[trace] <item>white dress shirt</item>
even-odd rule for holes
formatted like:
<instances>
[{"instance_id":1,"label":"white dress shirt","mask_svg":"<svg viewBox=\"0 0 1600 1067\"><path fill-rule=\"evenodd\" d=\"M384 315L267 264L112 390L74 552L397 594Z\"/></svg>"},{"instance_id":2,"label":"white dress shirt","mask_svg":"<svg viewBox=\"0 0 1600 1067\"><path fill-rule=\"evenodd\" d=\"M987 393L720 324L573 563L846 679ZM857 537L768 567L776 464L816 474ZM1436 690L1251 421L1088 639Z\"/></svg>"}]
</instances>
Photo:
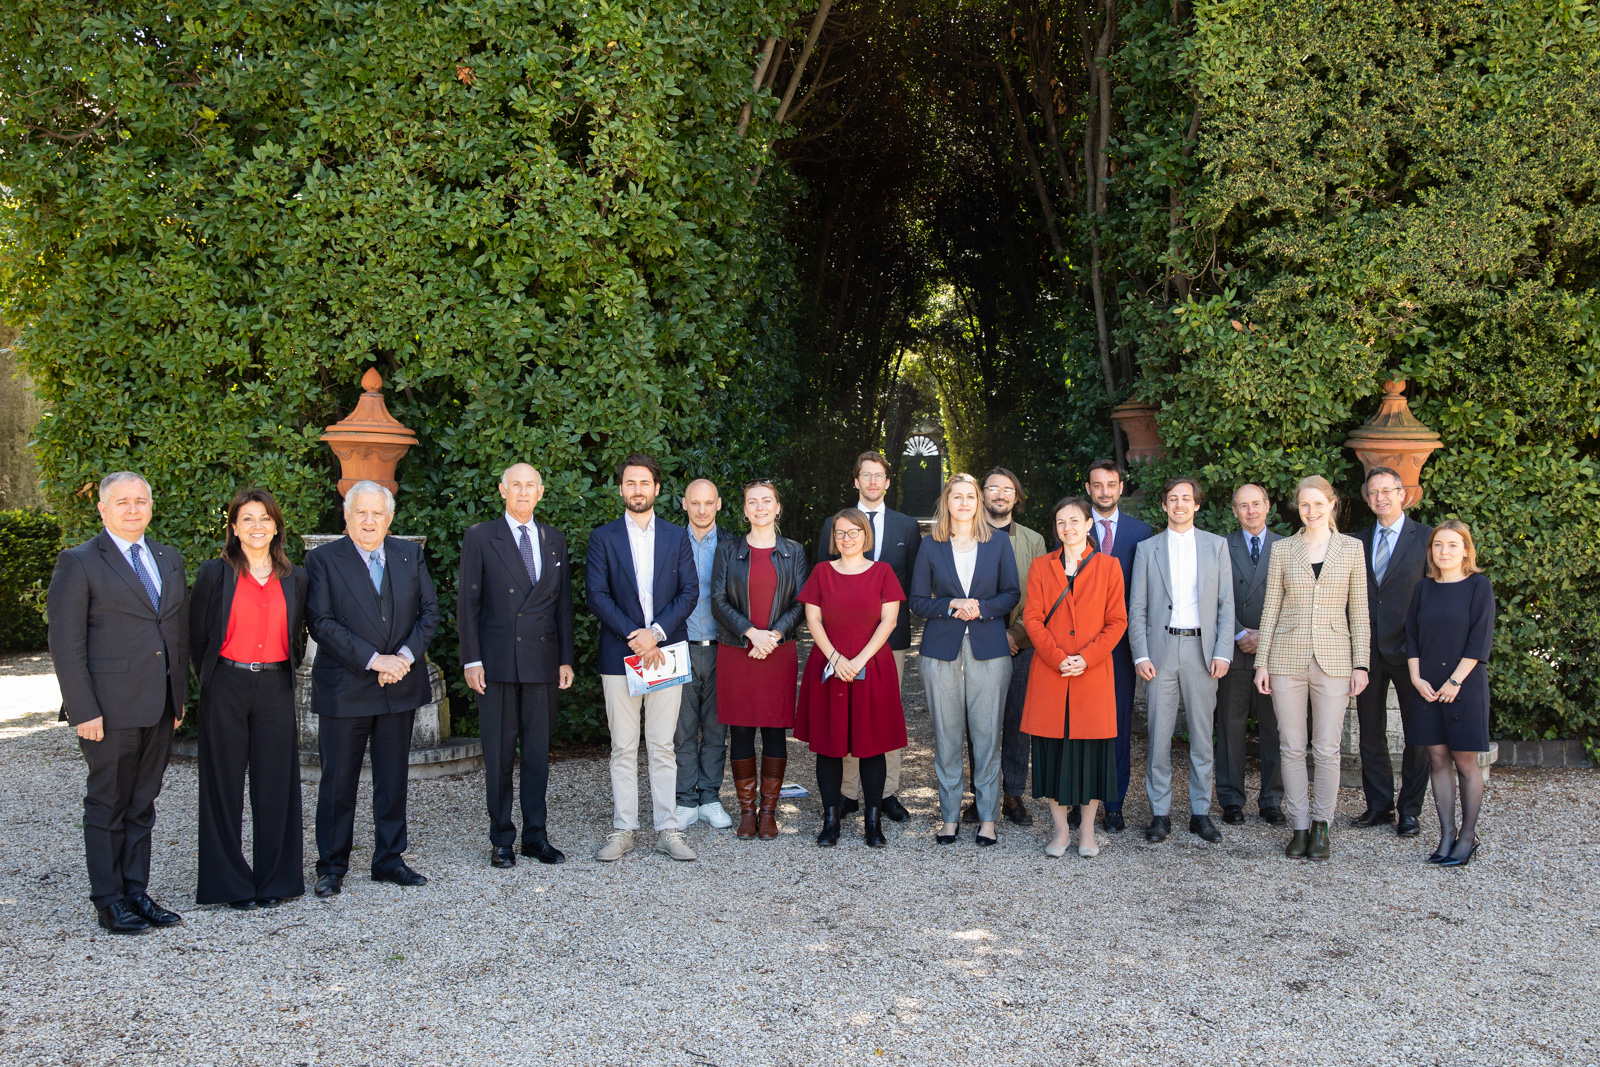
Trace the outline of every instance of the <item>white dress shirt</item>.
<instances>
[{"instance_id":1,"label":"white dress shirt","mask_svg":"<svg viewBox=\"0 0 1600 1067\"><path fill-rule=\"evenodd\" d=\"M654 551L656 532L656 516L652 513L648 521L642 529L631 515L625 516L624 521L629 534L630 548L636 579L637 593L646 627L654 631L659 641L664 642L666 638L664 631L654 623L653 585L654 581Z\"/></svg>"},{"instance_id":2,"label":"white dress shirt","mask_svg":"<svg viewBox=\"0 0 1600 1067\"><path fill-rule=\"evenodd\" d=\"M875 562L880 559L883 545L883 512L885 506L881 503L874 509L858 498L857 508L865 514L872 525L872 539L873 543L871 551L866 555Z\"/></svg>"},{"instance_id":3,"label":"white dress shirt","mask_svg":"<svg viewBox=\"0 0 1600 1067\"><path fill-rule=\"evenodd\" d=\"M1196 629L1200 627L1196 543L1193 527L1181 533L1167 530L1167 554L1172 583L1173 604L1168 626L1177 629Z\"/></svg>"},{"instance_id":4,"label":"white dress shirt","mask_svg":"<svg viewBox=\"0 0 1600 1067\"><path fill-rule=\"evenodd\" d=\"M159 568L142 533L137 541L130 542L107 530L108 534L132 569L132 546L136 544L140 547L140 564L153 582L158 598L162 590L162 580Z\"/></svg>"}]
</instances>

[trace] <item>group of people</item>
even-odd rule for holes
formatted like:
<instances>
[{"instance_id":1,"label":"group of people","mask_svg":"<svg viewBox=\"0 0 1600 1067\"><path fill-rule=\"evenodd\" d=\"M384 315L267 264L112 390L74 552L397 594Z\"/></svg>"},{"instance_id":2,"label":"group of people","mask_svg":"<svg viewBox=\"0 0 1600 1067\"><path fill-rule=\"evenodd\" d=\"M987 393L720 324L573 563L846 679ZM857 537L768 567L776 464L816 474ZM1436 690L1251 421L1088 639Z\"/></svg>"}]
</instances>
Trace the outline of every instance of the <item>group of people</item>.
<instances>
[{"instance_id":1,"label":"group of people","mask_svg":"<svg viewBox=\"0 0 1600 1067\"><path fill-rule=\"evenodd\" d=\"M836 846L846 817L860 811L865 845L884 847L882 821L910 818L897 796L907 732L901 695L913 613L923 619L920 668L934 731L940 844L953 844L970 822L979 848L996 844L1000 820L1031 825L1024 790L1048 802L1054 829L1046 854L1096 856L1099 808L1108 833L1124 831L1135 676L1146 682L1149 746L1145 775L1151 843L1171 834L1172 742L1182 707L1189 740L1189 831L1207 842L1222 839L1209 814L1214 785L1227 824L1245 819L1245 725L1254 717L1261 731L1260 818L1289 828L1288 857L1328 859L1342 726L1350 698L1357 699L1367 810L1354 822L1419 834L1418 813L1431 778L1442 834L1430 861L1450 867L1470 863L1483 788L1476 755L1488 747L1487 680L1495 603L1466 526L1451 520L1432 530L1405 518L1405 490L1396 471L1373 468L1363 490L1377 523L1357 538L1337 533L1332 485L1312 476L1296 488L1301 530L1287 539L1265 528L1271 508L1262 486L1240 485L1231 504L1241 527L1224 538L1194 527L1204 497L1195 479L1175 478L1161 488L1162 532L1121 511L1123 473L1108 459L1092 465L1083 495L1053 505L1051 542L1019 522L1026 495L1009 469L948 479L930 531L886 506L889 461L868 451L853 466L857 502L824 521L813 558L778 531L783 501L769 479L742 487L743 534L723 528L718 487L698 478L683 493L684 527L655 514L662 473L653 457L630 455L616 471L624 515L590 533L585 564L587 606L601 624L598 662L611 741L612 828L595 859L614 863L633 849L639 825L638 758L643 737L657 850L680 862L697 858L684 831L700 819L747 839L775 839L791 729L814 753L823 817L817 845ZM383 484L358 481L344 493L345 536L289 561L282 515L270 491L247 488L230 502L222 555L201 565L191 590L178 551L144 536L154 510L149 482L126 470L105 476L98 490L103 533L60 554L48 593L50 644L64 705L89 768L83 822L92 901L105 930L133 934L182 922L147 894L154 807L194 671L199 683L198 902L252 911L305 893L294 677L309 638L321 774L315 820L317 897L338 895L350 867L358 780L370 758L374 831L372 879L412 887L428 880L405 863L408 757L416 710L433 698L424 657L441 617L421 548L390 533L395 497ZM563 533L533 518L545 488L533 466L516 462L500 475L504 513L464 533L456 617L464 682L478 695L492 866L565 862L547 834L548 747L560 693L574 682L571 556ZM1408 742L1397 800L1389 760L1386 693L1394 685ZM687 647L688 680L644 689L638 677ZM242 853L245 779L253 817L252 859ZM732 773L738 825L720 801L726 766ZM802 669L796 644L802 618L814 643ZM962 808L968 766L974 800Z\"/></svg>"}]
</instances>

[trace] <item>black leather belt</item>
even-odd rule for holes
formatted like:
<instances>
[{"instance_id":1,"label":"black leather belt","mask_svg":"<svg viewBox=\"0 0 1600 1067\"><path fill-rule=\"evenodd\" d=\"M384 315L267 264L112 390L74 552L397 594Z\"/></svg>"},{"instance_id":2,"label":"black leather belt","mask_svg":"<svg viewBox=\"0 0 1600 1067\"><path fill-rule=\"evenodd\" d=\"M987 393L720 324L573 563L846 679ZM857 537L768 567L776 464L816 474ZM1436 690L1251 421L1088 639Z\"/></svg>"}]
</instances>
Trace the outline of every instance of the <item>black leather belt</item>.
<instances>
[{"instance_id":1,"label":"black leather belt","mask_svg":"<svg viewBox=\"0 0 1600 1067\"><path fill-rule=\"evenodd\" d=\"M717 644L717 640L690 640L687 644L694 646L705 647L709 647Z\"/></svg>"},{"instance_id":2,"label":"black leather belt","mask_svg":"<svg viewBox=\"0 0 1600 1067\"><path fill-rule=\"evenodd\" d=\"M289 666L287 661L267 662L241 662L219 657L219 663L233 668L257 673L266 671L273 672L287 671Z\"/></svg>"},{"instance_id":3,"label":"black leather belt","mask_svg":"<svg viewBox=\"0 0 1600 1067\"><path fill-rule=\"evenodd\" d=\"M1196 628L1181 629L1167 626L1166 630L1170 635L1185 637L1197 637L1201 636L1201 630Z\"/></svg>"}]
</instances>

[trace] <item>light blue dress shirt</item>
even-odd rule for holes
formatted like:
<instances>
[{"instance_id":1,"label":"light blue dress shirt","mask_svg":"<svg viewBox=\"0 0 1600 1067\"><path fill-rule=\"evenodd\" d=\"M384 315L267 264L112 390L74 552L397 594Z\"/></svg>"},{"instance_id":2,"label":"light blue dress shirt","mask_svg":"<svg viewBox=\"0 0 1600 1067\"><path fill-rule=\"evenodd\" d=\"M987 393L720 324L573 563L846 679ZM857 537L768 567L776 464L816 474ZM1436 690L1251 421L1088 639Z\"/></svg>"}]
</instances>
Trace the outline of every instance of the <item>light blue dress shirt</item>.
<instances>
[{"instance_id":1,"label":"light blue dress shirt","mask_svg":"<svg viewBox=\"0 0 1600 1067\"><path fill-rule=\"evenodd\" d=\"M140 557L142 566L151 579L159 597L162 590L162 581L160 569L157 565L153 554L149 549L145 538L142 534L136 542L130 542L107 530L107 532L132 570L133 562L131 549L136 543L140 548Z\"/></svg>"},{"instance_id":2,"label":"light blue dress shirt","mask_svg":"<svg viewBox=\"0 0 1600 1067\"><path fill-rule=\"evenodd\" d=\"M693 611L687 621L688 638L692 641L714 641L717 637L716 622L711 610L711 584L714 561L718 540L718 529L714 526L703 540L695 537L692 527L688 530L699 584L699 598Z\"/></svg>"}]
</instances>

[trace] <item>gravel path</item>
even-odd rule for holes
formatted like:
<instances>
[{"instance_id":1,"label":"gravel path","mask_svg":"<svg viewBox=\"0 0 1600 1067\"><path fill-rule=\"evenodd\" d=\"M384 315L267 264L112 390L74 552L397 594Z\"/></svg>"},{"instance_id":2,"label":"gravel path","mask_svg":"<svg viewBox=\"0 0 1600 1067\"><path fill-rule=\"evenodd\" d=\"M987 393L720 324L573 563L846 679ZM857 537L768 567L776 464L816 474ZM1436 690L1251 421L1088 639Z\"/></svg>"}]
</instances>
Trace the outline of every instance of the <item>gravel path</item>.
<instances>
[{"instance_id":1,"label":"gravel path","mask_svg":"<svg viewBox=\"0 0 1600 1067\"><path fill-rule=\"evenodd\" d=\"M56 687L38 664L12 658L0 663L0 1064L622 1064L707 1065L1149 1063L1600 1063L1600 851L1593 829L1600 774L1578 771L1497 770L1489 796L1478 860L1465 871L1438 871L1421 862L1433 842L1347 828L1360 797L1345 790L1330 864L1282 860L1282 832L1252 820L1211 847L1182 832L1154 847L1133 832L1112 838L1097 861L1044 858L1045 827L1002 829L1001 847L935 846L930 725L918 706L903 798L915 817L888 830L890 848L874 853L861 846L857 819L837 850L815 849L816 801L785 806L781 840L745 843L699 824L688 832L701 861L677 865L643 847L611 867L589 859L610 824L604 761L578 758L557 764L551 778L552 837L571 857L563 867L488 868L480 774L411 785L411 863L433 881L410 891L352 876L342 897L247 914L194 906L194 765L176 762L168 774L156 831L152 895L187 914L180 929L115 939L92 925L78 826L83 772L68 728L55 723ZM802 746L791 744L793 778L815 786ZM1128 801L1130 825L1148 817L1137 784ZM366 790L356 836L371 848ZM308 866L314 790L306 789Z\"/></svg>"}]
</instances>

